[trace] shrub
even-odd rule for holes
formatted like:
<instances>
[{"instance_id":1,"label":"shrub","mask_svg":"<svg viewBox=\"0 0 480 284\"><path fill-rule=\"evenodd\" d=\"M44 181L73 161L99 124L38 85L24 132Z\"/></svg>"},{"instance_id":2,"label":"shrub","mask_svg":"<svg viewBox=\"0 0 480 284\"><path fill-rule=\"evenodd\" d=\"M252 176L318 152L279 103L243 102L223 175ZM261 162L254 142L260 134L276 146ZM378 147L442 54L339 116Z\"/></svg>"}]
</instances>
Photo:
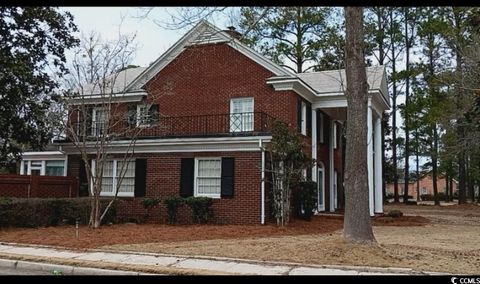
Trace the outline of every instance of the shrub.
<instances>
[{"instance_id":1,"label":"shrub","mask_svg":"<svg viewBox=\"0 0 480 284\"><path fill-rule=\"evenodd\" d=\"M149 216L149 212L152 208L156 206L160 203L160 199L156 198L143 198L140 202L142 206L143 206L145 210L144 217L144 222Z\"/></svg>"},{"instance_id":2,"label":"shrub","mask_svg":"<svg viewBox=\"0 0 480 284\"><path fill-rule=\"evenodd\" d=\"M213 212L211 211L211 207L213 203L213 199L212 199L208 197L196 197L190 196L192 197L188 197L185 201L188 206L192 209L192 214L193 222L198 224L202 224L207 223L209 219L213 217Z\"/></svg>"},{"instance_id":3,"label":"shrub","mask_svg":"<svg viewBox=\"0 0 480 284\"><path fill-rule=\"evenodd\" d=\"M314 210L316 206L317 202L317 183L312 181L303 181L298 184L298 186L294 188L293 192L294 210L296 216L306 220L310 220L312 215L314 214Z\"/></svg>"},{"instance_id":4,"label":"shrub","mask_svg":"<svg viewBox=\"0 0 480 284\"><path fill-rule=\"evenodd\" d=\"M389 217L396 218L401 217L403 216L403 212L402 212L399 210L392 210L388 212L387 215Z\"/></svg>"},{"instance_id":5,"label":"shrub","mask_svg":"<svg viewBox=\"0 0 480 284\"><path fill-rule=\"evenodd\" d=\"M387 193L386 194L386 199L393 199L394 198L394 194L389 192Z\"/></svg>"},{"instance_id":6,"label":"shrub","mask_svg":"<svg viewBox=\"0 0 480 284\"><path fill-rule=\"evenodd\" d=\"M422 194L420 197L422 201L433 201L434 199L433 200L433 195L429 194Z\"/></svg>"},{"instance_id":7,"label":"shrub","mask_svg":"<svg viewBox=\"0 0 480 284\"><path fill-rule=\"evenodd\" d=\"M178 208L184 205L185 201L185 199L181 197L177 196L169 196L171 197L167 197L164 201L165 206L166 204L168 220L167 218L168 225L169 224L173 224L177 223L177 220Z\"/></svg>"},{"instance_id":8,"label":"shrub","mask_svg":"<svg viewBox=\"0 0 480 284\"><path fill-rule=\"evenodd\" d=\"M22 198L13 198L9 199L2 199L0 202L0 227L5 227L9 226L18 227L31 227L54 226L65 223L72 224L78 219L81 224L88 224L90 215L90 199L88 198L33 198L28 199ZM103 224L108 223L112 223L116 221L116 207L114 203L103 220ZM102 211L107 205L110 199L100 200Z\"/></svg>"}]
</instances>

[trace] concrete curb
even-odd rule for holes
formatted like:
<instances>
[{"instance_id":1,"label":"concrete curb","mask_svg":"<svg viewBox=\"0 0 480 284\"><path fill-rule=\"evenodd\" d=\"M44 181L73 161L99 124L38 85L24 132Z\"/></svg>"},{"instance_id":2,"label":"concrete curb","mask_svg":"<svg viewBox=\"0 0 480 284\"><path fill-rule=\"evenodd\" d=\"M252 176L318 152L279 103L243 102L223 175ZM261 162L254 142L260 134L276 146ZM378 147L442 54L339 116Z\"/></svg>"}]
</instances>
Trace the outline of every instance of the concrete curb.
<instances>
[{"instance_id":1,"label":"concrete curb","mask_svg":"<svg viewBox=\"0 0 480 284\"><path fill-rule=\"evenodd\" d=\"M86 267L80 267L64 265L43 263L34 262L26 261L21 261L4 259L0 259L0 267L12 269L17 269L39 271L51 271L53 276L55 271L59 271L63 275L150 275L144 273L128 271L112 270L106 269L102 269Z\"/></svg>"},{"instance_id":2,"label":"concrete curb","mask_svg":"<svg viewBox=\"0 0 480 284\"><path fill-rule=\"evenodd\" d=\"M306 264L290 262L272 261L262 261L246 259L196 255L188 255L168 254L144 252L106 249L86 249L78 250L70 248L41 245L24 244L0 242L0 245L4 245L18 247L26 247L59 250L82 253L84 254L93 253L121 254L126 255L137 256L170 257L182 259L181 263L201 263L207 261L218 262L218 265L226 264L223 262L228 262L228 265L235 263L242 268L242 266L257 265L273 268L282 266L290 269L286 272L287 276L291 271L306 271L305 273L321 269L328 270L337 271L342 274L350 274L356 272L360 275L367 274L392 274L415 275L448 275L448 272L433 272L419 271L412 268L378 267L358 266L344 265L346 266L336 265L324 265ZM178 267L177 263L170 265L166 265L166 267ZM105 272L109 269L102 269L94 268ZM110 270L118 274L120 270ZM138 271L132 274L138 275Z\"/></svg>"}]
</instances>

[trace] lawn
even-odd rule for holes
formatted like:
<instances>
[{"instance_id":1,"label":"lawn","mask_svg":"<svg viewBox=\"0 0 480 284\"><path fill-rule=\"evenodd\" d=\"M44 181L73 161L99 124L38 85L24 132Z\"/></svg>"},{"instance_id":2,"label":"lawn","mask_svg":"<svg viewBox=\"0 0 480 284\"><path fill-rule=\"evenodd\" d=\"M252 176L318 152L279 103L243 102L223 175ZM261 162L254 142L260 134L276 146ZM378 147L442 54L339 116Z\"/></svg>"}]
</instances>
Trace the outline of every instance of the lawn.
<instances>
[{"instance_id":1,"label":"lawn","mask_svg":"<svg viewBox=\"0 0 480 284\"><path fill-rule=\"evenodd\" d=\"M378 218L374 219L374 231L379 246L362 246L345 243L341 237L342 218L316 215L310 222L295 219L288 227L280 228L273 225L253 225L249 226L229 225L216 225L174 226L154 224L125 224L105 226L97 230L81 227L79 240L75 240L75 231L73 226L66 226L31 229L8 228L0 230L0 241L52 245L79 249L88 248L98 248L118 250L130 250L185 255L197 255L229 257L262 260L295 262L311 264L348 265L361 265L385 267L406 267L426 271L435 271L465 274L480 274L480 250L478 246L480 239L480 206L470 205L437 207L433 206L397 205L386 205L385 210L399 209L406 215L400 219Z\"/></svg>"}]
</instances>

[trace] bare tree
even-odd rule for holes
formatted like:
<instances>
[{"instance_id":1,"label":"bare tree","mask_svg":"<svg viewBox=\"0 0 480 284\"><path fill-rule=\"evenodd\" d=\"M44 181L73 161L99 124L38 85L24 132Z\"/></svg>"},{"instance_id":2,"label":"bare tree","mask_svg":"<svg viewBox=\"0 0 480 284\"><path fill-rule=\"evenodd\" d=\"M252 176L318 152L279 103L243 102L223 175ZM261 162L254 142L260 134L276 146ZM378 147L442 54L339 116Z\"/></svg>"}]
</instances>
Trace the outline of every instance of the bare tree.
<instances>
[{"instance_id":1,"label":"bare tree","mask_svg":"<svg viewBox=\"0 0 480 284\"><path fill-rule=\"evenodd\" d=\"M70 69L70 75L67 79L68 90L63 98L65 114L64 128L67 138L77 149L83 161L88 182L88 191L91 198L90 227L98 228L108 211L116 200L126 173L131 165L136 139L142 130L135 124L137 113L125 112L125 105L115 101L115 97L125 95L125 78L127 70L136 50L135 35L129 36L119 34L117 39L110 41L103 41L97 33L92 33L87 36L82 36L80 47L76 51ZM117 156L116 173L111 189L114 194L103 211L100 205L100 197L106 186L102 184L104 170L112 157L109 151L112 143L120 138L127 138L128 144L123 153ZM90 164L90 160L95 160L95 164Z\"/></svg>"},{"instance_id":2,"label":"bare tree","mask_svg":"<svg viewBox=\"0 0 480 284\"><path fill-rule=\"evenodd\" d=\"M373 233L369 214L367 160L367 104L368 100L367 87L367 82L363 49L363 42L364 38L363 29L363 7L345 7L346 34L346 67L347 89L346 93L347 101L347 118L348 124L346 133L345 190L344 238L352 242L369 244L376 243Z\"/></svg>"}]
</instances>

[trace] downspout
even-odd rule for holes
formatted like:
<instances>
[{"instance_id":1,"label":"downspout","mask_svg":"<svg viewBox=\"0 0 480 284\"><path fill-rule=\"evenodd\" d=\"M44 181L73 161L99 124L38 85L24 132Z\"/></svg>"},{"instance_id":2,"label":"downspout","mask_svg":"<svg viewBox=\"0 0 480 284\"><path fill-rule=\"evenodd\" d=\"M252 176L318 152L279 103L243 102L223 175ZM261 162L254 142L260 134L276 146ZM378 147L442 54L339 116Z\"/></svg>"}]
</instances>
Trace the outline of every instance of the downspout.
<instances>
[{"instance_id":1,"label":"downspout","mask_svg":"<svg viewBox=\"0 0 480 284\"><path fill-rule=\"evenodd\" d=\"M265 152L263 147L263 143L262 139L259 139L259 145L261 152L261 225L265 224Z\"/></svg>"}]
</instances>

